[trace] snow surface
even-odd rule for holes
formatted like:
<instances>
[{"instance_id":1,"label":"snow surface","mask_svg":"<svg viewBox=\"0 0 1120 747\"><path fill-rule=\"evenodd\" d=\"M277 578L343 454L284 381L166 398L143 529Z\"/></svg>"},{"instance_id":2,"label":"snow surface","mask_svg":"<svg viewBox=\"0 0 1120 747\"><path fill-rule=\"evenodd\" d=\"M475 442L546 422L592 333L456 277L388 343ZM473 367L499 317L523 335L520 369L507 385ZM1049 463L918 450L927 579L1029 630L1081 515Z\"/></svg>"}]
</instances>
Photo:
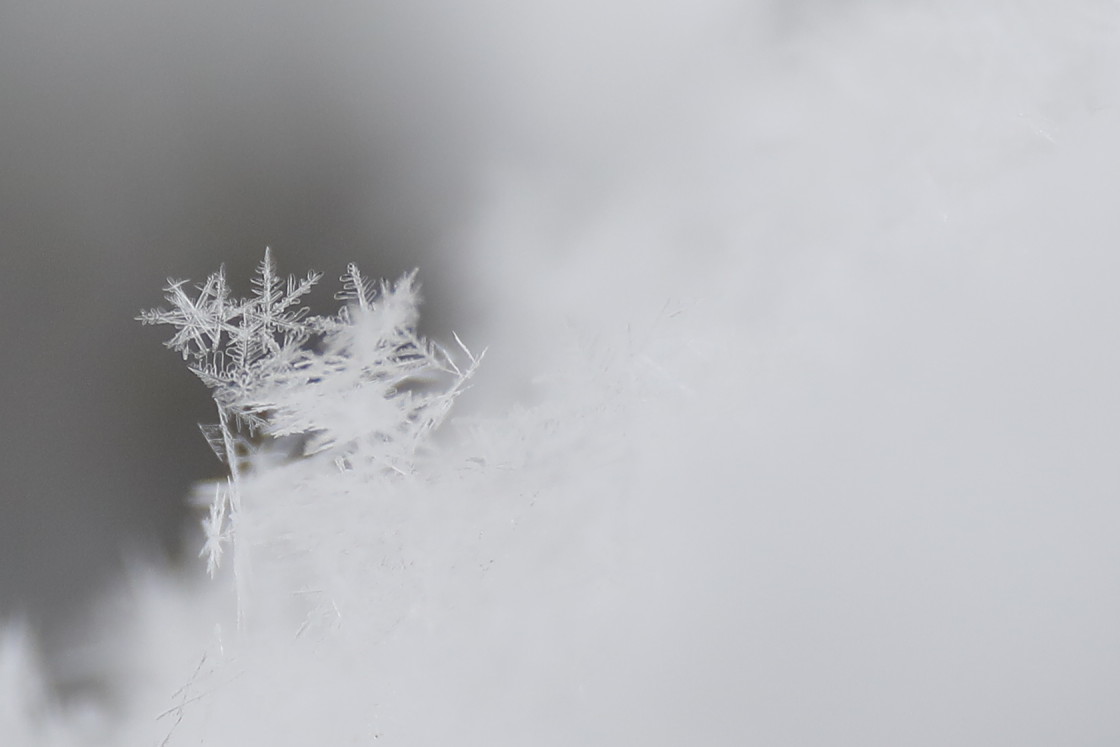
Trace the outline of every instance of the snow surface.
<instances>
[{"instance_id":1,"label":"snow surface","mask_svg":"<svg viewBox=\"0 0 1120 747\"><path fill-rule=\"evenodd\" d=\"M261 602L245 631L235 630L228 584L139 580L100 659L114 674L102 717L72 716L33 699L0 732L46 744L165 744L608 745L1094 745L1120 742L1120 543L1117 271L1120 53L1115 2L793 4L742 8L730 3L671 4L664 12L617 1L600 17L582 3L542 3L551 14L481 5L493 99L506 108L479 174L479 202L455 260L478 313L464 339L491 350L431 461L407 479L355 474L305 484L280 471L259 478L253 498L274 524L254 576ZM13 633L0 649L0 703L14 703L26 651Z\"/></svg>"}]
</instances>

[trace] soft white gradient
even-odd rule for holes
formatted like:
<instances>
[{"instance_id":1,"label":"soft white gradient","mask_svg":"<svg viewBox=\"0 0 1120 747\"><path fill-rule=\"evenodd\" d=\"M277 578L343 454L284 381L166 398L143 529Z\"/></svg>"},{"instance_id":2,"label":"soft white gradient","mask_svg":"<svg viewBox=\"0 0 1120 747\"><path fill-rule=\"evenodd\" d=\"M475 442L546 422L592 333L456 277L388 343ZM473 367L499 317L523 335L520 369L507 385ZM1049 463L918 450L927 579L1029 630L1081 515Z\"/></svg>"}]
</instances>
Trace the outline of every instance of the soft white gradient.
<instances>
[{"instance_id":1,"label":"soft white gradient","mask_svg":"<svg viewBox=\"0 0 1120 747\"><path fill-rule=\"evenodd\" d=\"M780 7L681 3L650 13L635 3L543 3L536 12L483 3L456 37L483 75L493 111L477 168L477 200L453 239L465 249L451 261L473 308L466 340L491 348L457 429L443 433L440 454L416 479L371 488L369 505L332 501L315 519L290 522L311 532L337 525L337 546L367 560L368 600L296 637L300 605L234 636L222 579L208 591L140 583L127 644L105 647L118 668L107 744L159 741L171 723L151 721L209 652L170 744L613 745L1098 745L1120 740L1120 610L1116 446L1120 444L1117 255L1118 8L1090 1L1067 4L789 3ZM260 579L260 593L284 599L286 578Z\"/></svg>"}]
</instances>

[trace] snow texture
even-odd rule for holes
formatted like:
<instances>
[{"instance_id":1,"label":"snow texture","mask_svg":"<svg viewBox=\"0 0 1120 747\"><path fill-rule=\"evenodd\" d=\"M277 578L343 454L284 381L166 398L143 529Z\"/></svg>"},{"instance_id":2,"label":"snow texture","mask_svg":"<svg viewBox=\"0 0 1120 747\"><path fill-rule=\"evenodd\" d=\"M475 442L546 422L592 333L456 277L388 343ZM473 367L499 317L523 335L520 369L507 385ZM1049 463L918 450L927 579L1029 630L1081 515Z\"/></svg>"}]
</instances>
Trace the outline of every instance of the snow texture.
<instances>
[{"instance_id":1,"label":"snow texture","mask_svg":"<svg viewBox=\"0 0 1120 747\"><path fill-rule=\"evenodd\" d=\"M217 456L231 465L227 483L215 485L205 527L208 572L215 575L226 543L232 544L242 615L250 569L241 534L284 537L288 532L262 530L242 502L245 473L279 470L274 455L278 444L296 438L302 445L301 469L370 473L412 474L419 450L447 413L480 361L455 337L469 365L462 369L445 349L416 335L418 299L414 271L393 284L372 284L351 264L342 278L343 290L335 296L345 304L335 316L310 315L300 300L321 277L313 272L301 280L278 277L270 251L266 250L248 299L231 299L223 269L211 275L192 299L183 281L171 281L166 296L172 308L147 310L139 318L142 323L172 325L176 332L165 344L182 355L191 369L210 389L218 410L219 424L201 427ZM264 444L255 444L238 429L265 437ZM265 506L268 514L282 513L281 507ZM442 387L434 379L440 375L447 380Z\"/></svg>"},{"instance_id":2,"label":"snow texture","mask_svg":"<svg viewBox=\"0 0 1120 747\"><path fill-rule=\"evenodd\" d=\"M745 21L724 3L676 4L644 14L622 1L590 29L584 3L557 3L522 24L515 49L497 44L495 85L510 115L455 262L481 308L474 330L491 352L437 438L432 433L477 361L416 340L410 278L372 294L354 274L345 312L321 320L295 311L302 281L277 282L267 256L252 299L230 302L220 273L194 295L172 284L169 311L149 318L191 328L175 342L220 403L215 439L232 465L229 483L203 486L213 560L230 527L244 562L216 566L214 583L139 582L113 624L129 645L107 649L117 688L107 707L105 744L310 745L1087 745L1120 743L1118 477L1117 233L1120 17L1116 4L1087 0L1057 7L1042 3L789 3L780 41L755 37L760 10ZM6 677L0 699L16 710L0 733L64 745L72 714L43 715L39 698ZM26 644L12 639L0 666L31 670ZM585 88L594 113L582 116L569 95ZM484 7L483 21L517 12ZM575 41L586 54L566 67Z\"/></svg>"}]
</instances>

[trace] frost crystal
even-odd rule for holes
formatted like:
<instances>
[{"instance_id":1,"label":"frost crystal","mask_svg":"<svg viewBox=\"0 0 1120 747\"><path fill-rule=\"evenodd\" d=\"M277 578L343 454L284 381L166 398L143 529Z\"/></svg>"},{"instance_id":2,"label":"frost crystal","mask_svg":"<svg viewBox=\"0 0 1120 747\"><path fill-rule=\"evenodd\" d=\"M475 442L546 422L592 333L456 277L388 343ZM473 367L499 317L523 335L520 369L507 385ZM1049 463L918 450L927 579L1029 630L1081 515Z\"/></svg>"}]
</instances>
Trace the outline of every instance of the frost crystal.
<instances>
[{"instance_id":1,"label":"frost crystal","mask_svg":"<svg viewBox=\"0 0 1120 747\"><path fill-rule=\"evenodd\" d=\"M147 310L137 318L145 324L169 324L177 331L164 345L180 353L193 372L209 387L218 410L218 423L200 426L209 444L230 469L229 480L217 487L205 522L206 543L203 549L211 575L216 572L225 544L231 544L240 599L248 568L237 536L242 527L242 478L253 459L278 439L297 440L306 459L326 459L338 469L348 470L361 463L364 472L411 473L418 450L444 417L481 360L455 338L466 360L461 366L444 347L420 337L416 331L418 296L414 270L394 283L371 283L352 263L342 277L341 308L334 316L311 315L301 301L322 276L314 272L301 279L279 277L268 249L253 280L253 295L244 299L233 299L222 268L196 287L197 295L190 294L187 281L169 281L165 296L171 307Z\"/></svg>"}]
</instances>

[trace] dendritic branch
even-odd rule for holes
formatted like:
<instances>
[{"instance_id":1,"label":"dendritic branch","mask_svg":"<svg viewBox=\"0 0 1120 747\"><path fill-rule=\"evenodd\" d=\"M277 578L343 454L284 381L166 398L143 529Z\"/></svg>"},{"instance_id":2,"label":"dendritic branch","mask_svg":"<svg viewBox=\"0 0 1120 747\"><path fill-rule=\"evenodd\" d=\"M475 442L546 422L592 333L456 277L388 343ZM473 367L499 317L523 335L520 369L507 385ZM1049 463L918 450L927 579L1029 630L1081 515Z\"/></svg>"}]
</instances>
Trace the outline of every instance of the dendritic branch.
<instances>
[{"instance_id":1,"label":"dendritic branch","mask_svg":"<svg viewBox=\"0 0 1120 747\"><path fill-rule=\"evenodd\" d=\"M212 449L230 470L227 479L217 486L203 525L206 539L203 549L211 576L217 572L226 546L231 546L237 591L239 624L243 624L250 568L247 547L238 537L246 519L242 484L253 447L246 434L264 440L298 436L306 458L328 457L327 463L346 470L358 463L386 473L410 473L418 450L443 420L481 361L455 335L455 340L466 361L461 363L445 348L417 334L418 292L415 270L394 283L370 281L352 263L341 278L343 288L335 297L344 304L333 316L311 315L302 300L322 276L313 272L301 279L279 277L271 252L267 249L252 281L252 296L233 299L222 267L191 293L187 281L169 281L165 297L171 307L143 311L137 319L145 324L166 324L176 329L165 345L178 352L209 389L217 407L218 423L200 427Z\"/></svg>"}]
</instances>

